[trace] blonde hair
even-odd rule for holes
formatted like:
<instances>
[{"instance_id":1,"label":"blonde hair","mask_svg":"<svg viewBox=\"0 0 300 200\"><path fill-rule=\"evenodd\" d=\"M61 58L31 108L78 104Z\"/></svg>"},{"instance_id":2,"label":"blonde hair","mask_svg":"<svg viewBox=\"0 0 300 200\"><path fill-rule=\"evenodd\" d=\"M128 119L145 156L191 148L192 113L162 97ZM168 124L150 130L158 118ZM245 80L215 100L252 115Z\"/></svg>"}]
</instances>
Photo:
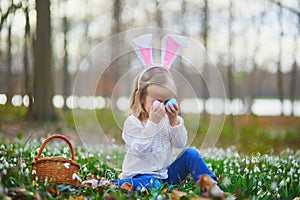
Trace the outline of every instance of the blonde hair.
<instances>
[{"instance_id":1,"label":"blonde hair","mask_svg":"<svg viewBox=\"0 0 300 200\"><path fill-rule=\"evenodd\" d=\"M175 84L172 76L169 71L165 69L162 67L152 67L144 71L135 78L133 85L133 91L131 95L129 104L129 108L128 110L129 114L136 116L139 120L143 121L147 119L148 117L148 113L146 112L143 104L145 100L145 98L147 94L147 88L152 84L159 85L169 89L175 96L177 92Z\"/></svg>"}]
</instances>

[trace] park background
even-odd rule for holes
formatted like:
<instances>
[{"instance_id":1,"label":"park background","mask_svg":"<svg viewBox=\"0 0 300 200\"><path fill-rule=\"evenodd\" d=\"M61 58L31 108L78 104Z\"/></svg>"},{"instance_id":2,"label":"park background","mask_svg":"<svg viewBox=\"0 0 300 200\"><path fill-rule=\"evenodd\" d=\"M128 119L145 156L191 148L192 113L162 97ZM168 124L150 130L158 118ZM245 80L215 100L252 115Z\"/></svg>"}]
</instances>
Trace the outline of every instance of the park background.
<instances>
[{"instance_id":1,"label":"park background","mask_svg":"<svg viewBox=\"0 0 300 200\"><path fill-rule=\"evenodd\" d=\"M133 51L129 56L113 62L109 66L105 66L105 71L99 79L94 93L88 92L95 83L88 80L74 94L74 87L77 74L90 72L81 64L98 45L119 34L133 30L146 30L150 27L166 29L187 36L202 45L211 61L202 64L201 72L206 75L209 82L214 83L211 67L216 66L221 75L225 87L226 99L211 98L205 81L192 67L179 58L173 65L193 88L193 93L183 85L178 84L178 95L180 99L181 107L191 139L188 145L200 148L213 117L224 116L225 122L215 125L221 127L215 147L222 148L235 148L239 153L250 155L257 152L275 154L286 149L299 150L300 140L300 63L300 2L296 0L279 1L267 0L231 0L219 1L215 0L147 1L125 1L117 0L109 1L87 0L80 1L62 0L13 0L0 0L0 141L11 143L16 137L25 139L44 137L56 133L66 135L79 144L102 147L123 145L121 137L121 123L125 119L128 99L131 89L130 84L132 80L128 80L128 84L118 85L118 92L114 93L117 82L138 62ZM118 45L126 46L131 41L123 41L107 51L105 57L115 58ZM74 110L78 112L87 128L78 130L78 124L74 120ZM98 130L89 118L91 112L95 112L102 132L100 136ZM197 52L191 52L197 57Z\"/></svg>"},{"instance_id":2,"label":"park background","mask_svg":"<svg viewBox=\"0 0 300 200\"><path fill-rule=\"evenodd\" d=\"M272 1L253 1L249 2L240 0L216 1L112 1L25 1L10 1L2 0L1 5L0 44L0 75L1 135L14 135L20 132L28 133L37 130L36 125L42 130L35 132L58 132L54 130L43 130L42 121L67 121L67 128L61 122L57 129L72 128L72 109L93 110L98 112L116 109L126 114L127 104L131 89L130 84L124 84L112 95L119 79L136 64L131 63L137 58L133 54L111 63L99 79L94 93L87 92L94 83L86 83L73 93L76 75L85 70L80 66L83 61L97 45L111 37L128 30L151 27L166 28L192 38L202 45L211 61L206 63L201 63L201 72L209 82L214 82L214 72L209 73L212 65L216 66L223 80L226 98L222 99L211 98L206 83L197 71L180 60L174 64L179 73L188 80L193 89L185 88L185 84L178 84L178 95L181 101L183 114L200 116L202 123L197 133L204 135L206 126L212 115L226 115L223 144L240 146L238 142L250 141L243 137L248 131L256 141L256 133L274 141L274 147L299 147L298 133L300 112L299 61L300 55L299 26L299 2L294 0L282 2ZM110 138L117 137L121 128L116 126L115 119L111 119L105 132L115 133ZM108 49L105 56L116 56L117 47L113 51ZM120 45L128 45L131 41L122 41ZM31 127L30 122L38 121ZM273 144L267 141L267 145ZM257 145L262 147L264 143Z\"/></svg>"}]
</instances>

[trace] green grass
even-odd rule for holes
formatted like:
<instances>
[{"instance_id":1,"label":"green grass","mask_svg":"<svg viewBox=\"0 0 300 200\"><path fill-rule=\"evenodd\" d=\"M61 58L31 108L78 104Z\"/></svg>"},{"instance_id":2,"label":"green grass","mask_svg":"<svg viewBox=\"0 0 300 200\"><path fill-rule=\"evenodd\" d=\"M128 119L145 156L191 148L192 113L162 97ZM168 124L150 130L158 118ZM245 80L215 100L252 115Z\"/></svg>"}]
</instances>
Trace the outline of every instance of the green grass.
<instances>
[{"instance_id":1,"label":"green grass","mask_svg":"<svg viewBox=\"0 0 300 200\"><path fill-rule=\"evenodd\" d=\"M266 199L293 198L300 195L300 150L296 151L288 149L275 155L255 153L251 155L242 155L234 147L225 149L221 148L216 148L207 155L205 159L209 167L219 178L219 184L223 187L225 191L234 194L239 199ZM120 189L114 187L93 189L89 186L76 188L65 185L57 186L60 191L59 196L52 196L49 192L49 183L37 183L30 178L31 162L36 154L41 143L41 141L34 139L25 144L23 139L16 139L8 143L4 143L0 144L0 164L1 184L4 189L4 196L12 188L18 187L25 188L29 194L39 193L42 198L52 199L67 198L78 196L94 199L103 199L107 194L111 194L117 199L137 198L144 199L153 199L159 197L161 199L169 199L173 188L169 187L132 192L126 192ZM96 175L107 179L116 178L119 172L120 162L113 163L111 160L123 159L124 151L114 150L105 152L100 150L87 151L76 144L76 160L81 166L79 174L83 181L90 174ZM47 145L43 152L43 156L59 156L70 157L69 148L65 144L55 140ZM199 196L200 188L194 185L193 180L189 179L179 185L178 189L187 193L184 199L189 199L193 197Z\"/></svg>"},{"instance_id":2,"label":"green grass","mask_svg":"<svg viewBox=\"0 0 300 200\"><path fill-rule=\"evenodd\" d=\"M235 118L232 124L227 116L221 133L218 137L215 147L209 154L202 152L210 168L219 178L219 182L224 188L228 192L236 195L238 199L292 199L300 194L299 176L300 172L300 134L300 123L292 122L286 126L272 125L267 125L261 122L257 116L253 116L242 123L239 117ZM107 189L99 188L95 190L89 187L82 187L75 189L65 185L59 186L60 194L55 197L47 191L48 185L44 184L37 185L30 178L31 162L41 144L38 136L25 144L26 138L33 129L37 132L41 132L50 127L56 133L63 133L68 129L74 130L79 125L83 125L84 130L95 130L95 123L103 128L104 133L115 139L117 144L122 144L121 135L122 123L126 117L122 112L112 113L110 109L104 109L93 111L80 111L76 117L77 122L74 122L74 113L70 110L66 112L58 111L59 121L51 124L26 120L27 109L23 107L0 106L0 122L1 128L7 125L14 127L22 127L10 138L3 128L0 145L0 162L1 188L0 197L9 193L9 189L17 187L25 188L31 194L39 193L42 198L53 199L83 197L95 199L102 199L109 193L117 199L156 199L169 199L172 189L171 187L131 192L126 192L112 187ZM108 178L115 178L119 173L117 169L121 168L124 152L117 149L104 150L94 149L89 151L76 144L76 160L81 166L79 174L83 181L89 173ZM210 116L204 116L184 115L186 127L189 132L190 146L200 149L210 122ZM54 143L49 144L44 151L43 156L49 155L58 156L70 156L64 143ZM178 186L179 190L187 192L187 196L182 199L189 199L199 195L200 189L194 185L193 181L189 179Z\"/></svg>"}]
</instances>

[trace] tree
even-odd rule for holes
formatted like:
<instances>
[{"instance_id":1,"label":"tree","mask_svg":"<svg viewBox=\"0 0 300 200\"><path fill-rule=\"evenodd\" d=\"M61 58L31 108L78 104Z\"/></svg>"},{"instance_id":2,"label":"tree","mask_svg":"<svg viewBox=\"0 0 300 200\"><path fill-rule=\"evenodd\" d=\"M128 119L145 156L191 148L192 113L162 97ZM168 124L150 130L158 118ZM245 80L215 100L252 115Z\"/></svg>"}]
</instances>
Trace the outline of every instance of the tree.
<instances>
[{"instance_id":1,"label":"tree","mask_svg":"<svg viewBox=\"0 0 300 200\"><path fill-rule=\"evenodd\" d=\"M63 90L63 94L65 101L65 103L68 96L69 96L71 92L70 79L70 74L68 70L69 60L67 46L67 36L69 27L68 22L68 20L66 16L63 17L63 21L64 39L64 54L63 71ZM68 109L67 108L66 102L64 105L64 110Z\"/></svg>"},{"instance_id":2,"label":"tree","mask_svg":"<svg viewBox=\"0 0 300 200\"><path fill-rule=\"evenodd\" d=\"M34 73L33 92L34 102L30 110L29 114L30 118L40 120L55 120L56 116L54 108L52 103L53 91L52 66L51 37L50 9L50 0L46 0L40 1L41 0L36 0L37 19L36 34L36 39L34 53Z\"/></svg>"},{"instance_id":3,"label":"tree","mask_svg":"<svg viewBox=\"0 0 300 200\"><path fill-rule=\"evenodd\" d=\"M283 48L282 44L283 36L283 19L282 15L283 13L282 8L283 7L279 6L278 20L280 29L280 34L278 42L279 44L279 50L277 64L277 88L278 96L280 100L281 104L281 115L283 115L283 104L284 96L283 81L282 64L282 54Z\"/></svg>"},{"instance_id":4,"label":"tree","mask_svg":"<svg viewBox=\"0 0 300 200\"><path fill-rule=\"evenodd\" d=\"M23 11L24 11L25 17L25 28L24 41L23 58L24 76L24 93L28 95L29 97L29 108L32 104L32 88L30 82L30 70L29 57L30 43L31 38L30 35L30 29L29 14L28 5L26 5L26 6Z\"/></svg>"},{"instance_id":5,"label":"tree","mask_svg":"<svg viewBox=\"0 0 300 200\"><path fill-rule=\"evenodd\" d=\"M292 106L292 110L291 115L294 116L294 110L293 108L296 95L296 93L297 77L298 71L297 55L297 51L299 47L299 46L297 42L297 37L300 33L300 13L296 13L297 17L297 32L294 37L294 53L293 57L294 60L292 69L291 74L291 78L290 87L289 96ZM298 0L298 8L300 8L300 3Z\"/></svg>"}]
</instances>

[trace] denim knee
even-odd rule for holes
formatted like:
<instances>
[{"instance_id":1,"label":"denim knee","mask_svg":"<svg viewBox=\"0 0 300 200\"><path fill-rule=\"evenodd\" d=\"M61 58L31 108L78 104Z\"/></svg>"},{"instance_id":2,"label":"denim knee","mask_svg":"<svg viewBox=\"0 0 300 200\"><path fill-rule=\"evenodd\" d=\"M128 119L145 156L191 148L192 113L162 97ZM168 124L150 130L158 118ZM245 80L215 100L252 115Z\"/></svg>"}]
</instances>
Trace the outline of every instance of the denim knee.
<instances>
[{"instance_id":1,"label":"denim knee","mask_svg":"<svg viewBox=\"0 0 300 200\"><path fill-rule=\"evenodd\" d=\"M187 148L183 150L183 154L185 154L189 156L197 156L201 157L200 153L195 149L193 148L188 147L190 148Z\"/></svg>"}]
</instances>

